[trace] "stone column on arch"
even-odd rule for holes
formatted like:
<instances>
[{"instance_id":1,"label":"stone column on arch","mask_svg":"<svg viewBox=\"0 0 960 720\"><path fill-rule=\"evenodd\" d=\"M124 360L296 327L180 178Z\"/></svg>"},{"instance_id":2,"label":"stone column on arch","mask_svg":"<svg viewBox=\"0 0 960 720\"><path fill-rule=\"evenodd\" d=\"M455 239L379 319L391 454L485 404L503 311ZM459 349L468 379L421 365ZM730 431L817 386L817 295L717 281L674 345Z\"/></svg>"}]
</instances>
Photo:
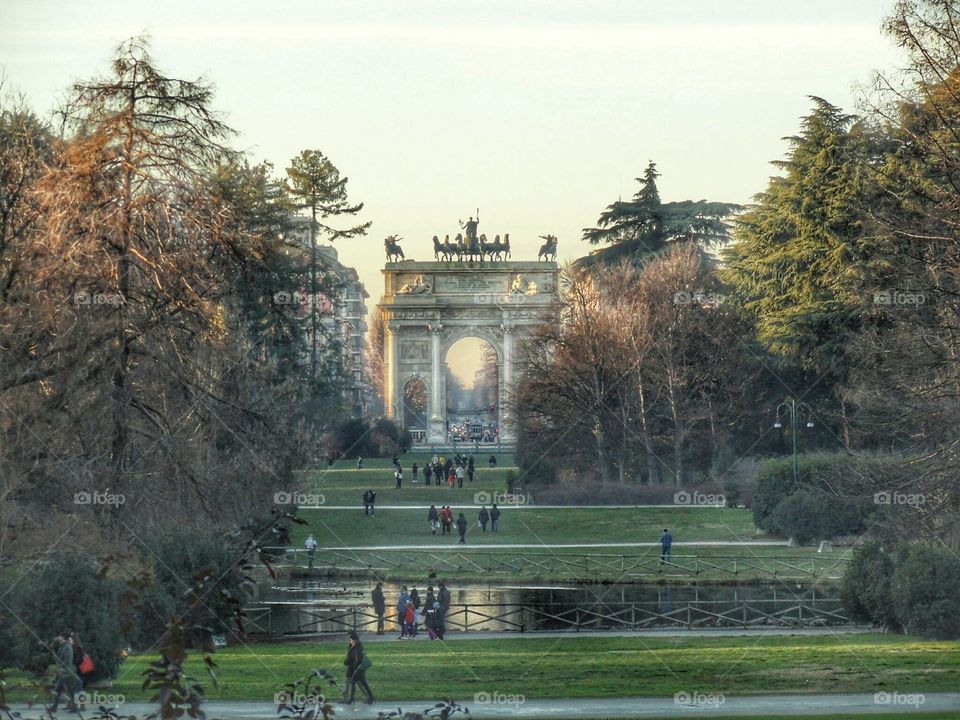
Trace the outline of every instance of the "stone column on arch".
<instances>
[{"instance_id":1,"label":"stone column on arch","mask_svg":"<svg viewBox=\"0 0 960 720\"><path fill-rule=\"evenodd\" d=\"M399 323L393 322L388 322L385 327L384 338L384 356L385 360L384 375L384 395L385 415L398 423L402 422L402 416L398 400L399 384L398 350L397 346L398 340Z\"/></svg>"},{"instance_id":2,"label":"stone column on arch","mask_svg":"<svg viewBox=\"0 0 960 720\"><path fill-rule=\"evenodd\" d=\"M502 390L499 394L500 398L499 418L500 422L500 442L513 443L516 439L515 429L512 415L509 411L508 405L513 393L514 373L514 345L515 327L508 325L502 325L500 329L502 336Z\"/></svg>"},{"instance_id":3,"label":"stone column on arch","mask_svg":"<svg viewBox=\"0 0 960 720\"><path fill-rule=\"evenodd\" d=\"M441 338L444 326L438 322L428 325L431 335L431 394L429 432L428 443L444 443L446 439L446 422L442 388L445 378L442 367L441 348Z\"/></svg>"}]
</instances>

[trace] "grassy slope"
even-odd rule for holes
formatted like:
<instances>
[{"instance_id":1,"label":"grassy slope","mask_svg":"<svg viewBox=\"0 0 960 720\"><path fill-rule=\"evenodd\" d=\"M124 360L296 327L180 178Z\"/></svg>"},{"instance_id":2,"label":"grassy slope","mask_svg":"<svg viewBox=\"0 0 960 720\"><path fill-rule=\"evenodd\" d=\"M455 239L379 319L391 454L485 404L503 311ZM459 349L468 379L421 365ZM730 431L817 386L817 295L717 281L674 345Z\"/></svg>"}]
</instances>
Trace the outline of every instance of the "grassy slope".
<instances>
[{"instance_id":1,"label":"grassy slope","mask_svg":"<svg viewBox=\"0 0 960 720\"><path fill-rule=\"evenodd\" d=\"M475 692L520 693L529 698L671 696L680 691L735 695L774 693L918 692L955 691L960 684L960 646L956 643L927 641L888 635L751 638L668 638L614 637L527 638L369 643L367 647L374 665L368 676L376 694L385 701L432 697L472 698ZM344 646L325 642L229 648L216 654L221 686L208 691L211 698L268 701L285 682L301 677L314 668L326 668L341 676ZM139 678L148 658L133 656L125 664L113 691L139 700ZM203 674L197 663L191 661L195 673Z\"/></svg>"}]
</instances>

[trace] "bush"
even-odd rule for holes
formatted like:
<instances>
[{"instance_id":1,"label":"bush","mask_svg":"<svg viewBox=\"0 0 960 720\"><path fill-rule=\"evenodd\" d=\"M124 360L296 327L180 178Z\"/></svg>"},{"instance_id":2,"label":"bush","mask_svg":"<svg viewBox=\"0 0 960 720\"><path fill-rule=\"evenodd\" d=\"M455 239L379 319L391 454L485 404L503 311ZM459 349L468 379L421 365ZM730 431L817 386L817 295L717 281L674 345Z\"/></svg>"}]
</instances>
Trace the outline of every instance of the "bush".
<instances>
[{"instance_id":1,"label":"bush","mask_svg":"<svg viewBox=\"0 0 960 720\"><path fill-rule=\"evenodd\" d=\"M380 418L374 424L370 431L367 446L367 451L370 456L381 457L390 457L407 452L412 444L412 437L406 429L401 429L392 421L386 418Z\"/></svg>"},{"instance_id":2,"label":"bush","mask_svg":"<svg viewBox=\"0 0 960 720\"><path fill-rule=\"evenodd\" d=\"M168 622L174 617L186 611L185 584L189 585L201 573L209 572L215 581L220 581L218 587L205 599L204 604L209 613L210 626L215 634L228 634L233 631L232 607L221 590L239 598L242 591L233 566L238 554L222 536L200 531L180 533L160 539L153 551L163 562L157 562L153 574L153 584L147 588L140 599L138 620L129 638L134 647L140 649L151 647L163 636Z\"/></svg>"},{"instance_id":3,"label":"bush","mask_svg":"<svg viewBox=\"0 0 960 720\"><path fill-rule=\"evenodd\" d=\"M49 644L58 634L78 631L84 649L92 658L95 668L89 679L97 680L115 677L121 661L120 653L125 644L122 634L125 616L120 600L127 587L119 581L99 576L95 563L85 556L63 554L38 567L16 587L14 600L21 625L29 629L29 635L15 634L13 638L0 638L2 644L12 643L18 649L12 654L20 667L42 672L52 661L49 651L39 645L39 641Z\"/></svg>"},{"instance_id":4,"label":"bush","mask_svg":"<svg viewBox=\"0 0 960 720\"><path fill-rule=\"evenodd\" d=\"M770 532L776 532L768 526L767 519L781 502L799 487L799 483L794 483L792 471L792 460L775 459L765 462L758 471L757 480L753 495L752 507L755 526Z\"/></svg>"},{"instance_id":5,"label":"bush","mask_svg":"<svg viewBox=\"0 0 960 720\"><path fill-rule=\"evenodd\" d=\"M960 598L956 595L960 584L960 560L948 553L932 547L920 545L912 545L903 549L898 555L890 584L893 609L900 623L907 632L937 639L960 639Z\"/></svg>"},{"instance_id":6,"label":"bush","mask_svg":"<svg viewBox=\"0 0 960 720\"><path fill-rule=\"evenodd\" d=\"M856 504L822 494L815 493L803 487L783 499L766 519L766 531L792 538L799 544L806 545L821 539L827 539L839 536L860 533L863 529L863 514Z\"/></svg>"},{"instance_id":7,"label":"bush","mask_svg":"<svg viewBox=\"0 0 960 720\"><path fill-rule=\"evenodd\" d=\"M851 619L857 622L868 623L889 630L900 630L900 625L894 612L890 585L894 567L893 559L884 552L879 542L871 541L856 549L843 577L840 590L841 599Z\"/></svg>"}]
</instances>

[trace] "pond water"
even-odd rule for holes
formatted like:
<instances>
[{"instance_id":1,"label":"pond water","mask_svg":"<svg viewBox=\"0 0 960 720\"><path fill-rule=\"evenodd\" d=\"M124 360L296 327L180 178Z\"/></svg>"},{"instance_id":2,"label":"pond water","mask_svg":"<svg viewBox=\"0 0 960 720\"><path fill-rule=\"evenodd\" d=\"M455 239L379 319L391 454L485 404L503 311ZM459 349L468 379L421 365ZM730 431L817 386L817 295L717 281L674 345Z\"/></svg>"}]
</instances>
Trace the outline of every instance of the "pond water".
<instances>
[{"instance_id":1,"label":"pond water","mask_svg":"<svg viewBox=\"0 0 960 720\"><path fill-rule=\"evenodd\" d=\"M741 586L711 585L684 585L588 584L566 583L533 586L463 583L447 583L451 593L451 606L447 614L448 630L492 630L627 629L666 627L701 627L847 624L836 588L788 583ZM262 583L248 609L253 630L270 635L305 634L343 631L352 627L363 630L376 629L371 597L374 583L363 582L341 583L306 580L279 584ZM401 592L399 583L385 583L387 630L396 630L394 608ZM416 586L422 600L426 598L427 586Z\"/></svg>"}]
</instances>

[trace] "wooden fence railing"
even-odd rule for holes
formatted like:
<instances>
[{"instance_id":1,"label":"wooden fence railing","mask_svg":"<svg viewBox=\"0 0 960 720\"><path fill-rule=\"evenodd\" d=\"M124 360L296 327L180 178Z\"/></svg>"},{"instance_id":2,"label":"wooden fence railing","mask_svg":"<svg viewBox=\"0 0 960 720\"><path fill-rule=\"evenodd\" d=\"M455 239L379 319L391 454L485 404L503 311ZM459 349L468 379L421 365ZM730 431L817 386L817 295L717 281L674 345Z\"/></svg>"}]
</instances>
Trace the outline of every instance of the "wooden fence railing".
<instances>
[{"instance_id":1,"label":"wooden fence railing","mask_svg":"<svg viewBox=\"0 0 960 720\"><path fill-rule=\"evenodd\" d=\"M837 551L804 555L756 555L744 553L725 555L674 554L669 560L661 561L658 553L632 554L550 552L423 550L348 550L326 549L317 553L314 566L333 569L367 570L374 575L388 575L397 571L425 570L452 576L464 574L564 575L574 577L637 577L667 575L696 576L703 574L725 577L736 577L743 574L774 578L805 578L841 575L850 554ZM281 566L300 568L307 567L307 553L304 549L279 548L271 551L282 557Z\"/></svg>"},{"instance_id":2,"label":"wooden fence railing","mask_svg":"<svg viewBox=\"0 0 960 720\"><path fill-rule=\"evenodd\" d=\"M842 607L841 600L834 598L802 598L804 599L690 601L679 603L605 602L592 605L504 603L455 603L446 611L445 624L447 631L533 631L556 630L576 631L611 630L636 630L654 628L806 627L851 624ZM333 633L376 629L377 617L368 606L344 606L279 603L264 603L247 609L247 632L272 636ZM395 614L389 609L385 618L387 628L397 629Z\"/></svg>"}]
</instances>

